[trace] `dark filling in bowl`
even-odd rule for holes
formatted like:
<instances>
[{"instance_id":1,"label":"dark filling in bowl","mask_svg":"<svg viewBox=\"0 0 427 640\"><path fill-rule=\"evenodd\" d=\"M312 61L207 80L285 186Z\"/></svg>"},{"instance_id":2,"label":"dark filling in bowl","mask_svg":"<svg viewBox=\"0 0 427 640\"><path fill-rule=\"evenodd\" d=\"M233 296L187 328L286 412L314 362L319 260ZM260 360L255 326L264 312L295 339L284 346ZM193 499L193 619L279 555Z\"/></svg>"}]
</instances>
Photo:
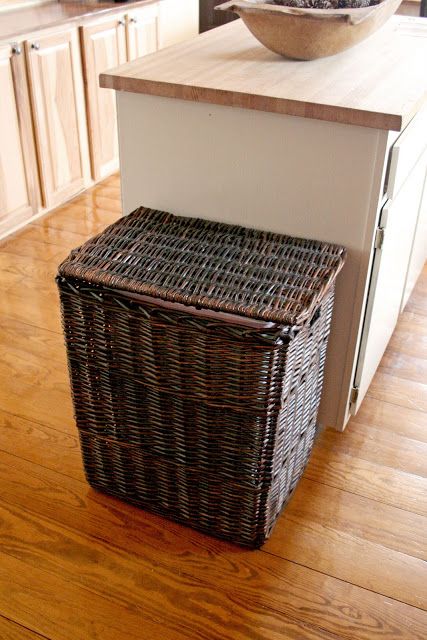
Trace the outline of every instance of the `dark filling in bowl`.
<instances>
[{"instance_id":1,"label":"dark filling in bowl","mask_svg":"<svg viewBox=\"0 0 427 640\"><path fill-rule=\"evenodd\" d=\"M314 9L334 9L357 8L364 8L378 4L383 0L273 0L272 4L290 7Z\"/></svg>"}]
</instances>

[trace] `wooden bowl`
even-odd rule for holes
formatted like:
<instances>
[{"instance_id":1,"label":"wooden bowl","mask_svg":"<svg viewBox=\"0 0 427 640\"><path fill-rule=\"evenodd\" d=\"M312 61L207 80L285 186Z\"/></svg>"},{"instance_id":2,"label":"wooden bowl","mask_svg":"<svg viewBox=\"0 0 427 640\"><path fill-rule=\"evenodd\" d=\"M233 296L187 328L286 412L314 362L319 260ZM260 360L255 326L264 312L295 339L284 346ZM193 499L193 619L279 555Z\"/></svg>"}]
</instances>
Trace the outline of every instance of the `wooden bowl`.
<instances>
[{"instance_id":1,"label":"wooden bowl","mask_svg":"<svg viewBox=\"0 0 427 640\"><path fill-rule=\"evenodd\" d=\"M232 11L239 15L253 35L268 49L285 57L302 60L309 60L333 55L351 47L369 36L386 22L396 11L402 0L384 0L378 4L363 8L327 9L312 9L294 8L265 3L257 1L232 0L216 7L217 10Z\"/></svg>"}]
</instances>

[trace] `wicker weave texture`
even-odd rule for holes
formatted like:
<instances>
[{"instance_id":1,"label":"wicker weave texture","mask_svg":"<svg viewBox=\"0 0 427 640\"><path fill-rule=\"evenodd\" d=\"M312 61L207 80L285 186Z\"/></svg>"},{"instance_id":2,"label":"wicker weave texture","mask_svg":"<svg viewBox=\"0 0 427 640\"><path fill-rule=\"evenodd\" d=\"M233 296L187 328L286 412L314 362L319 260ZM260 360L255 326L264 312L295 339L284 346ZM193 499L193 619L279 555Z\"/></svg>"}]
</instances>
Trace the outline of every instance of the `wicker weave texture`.
<instances>
[{"instance_id":1,"label":"wicker weave texture","mask_svg":"<svg viewBox=\"0 0 427 640\"><path fill-rule=\"evenodd\" d=\"M193 218L186 218L155 210L141 208L114 224L74 252L59 268L60 275L126 291L158 297L165 300L291 325L300 325L309 319L338 273L344 261L345 250L339 246Z\"/></svg>"},{"instance_id":2,"label":"wicker weave texture","mask_svg":"<svg viewBox=\"0 0 427 640\"><path fill-rule=\"evenodd\" d=\"M260 546L266 539L303 472L314 441L334 294L333 277L328 273L329 284L316 310L306 322L298 328L272 324L260 330L218 319L213 311L209 317L200 317L178 307L163 308L154 303L129 298L125 291L110 287L114 278L105 264L105 285L98 273L95 283L88 280L84 255L91 261L92 254L85 247L72 254L71 265L63 264L58 278L76 420L79 431L86 475L91 486L211 534L250 547ZM117 239L110 236L110 246L119 243L122 247L127 225L119 227ZM133 235L134 216L128 220ZM107 246L98 236L94 243ZM161 234L158 251L163 247Z\"/></svg>"}]
</instances>

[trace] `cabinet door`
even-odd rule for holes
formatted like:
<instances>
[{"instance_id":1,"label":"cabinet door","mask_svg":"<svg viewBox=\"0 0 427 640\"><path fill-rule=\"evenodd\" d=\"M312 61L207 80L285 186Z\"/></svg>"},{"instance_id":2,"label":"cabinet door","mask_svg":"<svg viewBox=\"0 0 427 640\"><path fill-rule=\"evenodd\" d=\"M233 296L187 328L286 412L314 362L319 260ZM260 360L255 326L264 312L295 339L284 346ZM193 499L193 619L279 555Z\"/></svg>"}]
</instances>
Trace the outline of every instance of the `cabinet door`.
<instances>
[{"instance_id":1,"label":"cabinet door","mask_svg":"<svg viewBox=\"0 0 427 640\"><path fill-rule=\"evenodd\" d=\"M423 195L421 201L411 254L406 281L401 310L403 310L406 305L427 258L427 169L424 184Z\"/></svg>"},{"instance_id":2,"label":"cabinet door","mask_svg":"<svg viewBox=\"0 0 427 640\"><path fill-rule=\"evenodd\" d=\"M34 147L30 107L26 78L25 59L21 52L19 44L13 48L9 45L0 47L0 204L0 237L24 222L37 212L38 202L38 181L37 166Z\"/></svg>"},{"instance_id":3,"label":"cabinet door","mask_svg":"<svg viewBox=\"0 0 427 640\"><path fill-rule=\"evenodd\" d=\"M99 88L99 75L106 70L126 62L126 30L124 14L116 15L112 18L104 19L82 27L82 37L87 99L92 172L93 179L98 180L112 173L119 168L115 94L114 90Z\"/></svg>"},{"instance_id":4,"label":"cabinet door","mask_svg":"<svg viewBox=\"0 0 427 640\"><path fill-rule=\"evenodd\" d=\"M159 9L157 4L152 4L133 11L127 15L127 42L128 60L131 61L137 58L156 51L158 48L158 25Z\"/></svg>"},{"instance_id":5,"label":"cabinet door","mask_svg":"<svg viewBox=\"0 0 427 640\"><path fill-rule=\"evenodd\" d=\"M199 0L161 0L160 5L159 34L159 47L163 48L196 36L199 31Z\"/></svg>"},{"instance_id":6,"label":"cabinet door","mask_svg":"<svg viewBox=\"0 0 427 640\"><path fill-rule=\"evenodd\" d=\"M67 29L41 36L25 43L27 56L35 130L41 178L43 202L46 207L56 206L73 195L86 186L88 177L88 153L83 84L78 36L77 29Z\"/></svg>"},{"instance_id":7,"label":"cabinet door","mask_svg":"<svg viewBox=\"0 0 427 640\"><path fill-rule=\"evenodd\" d=\"M370 283L360 349L356 368L355 385L358 390L357 402L351 406L351 413L356 413L370 384L394 329L400 312L411 250L413 242L427 166L427 152L425 152L416 165L393 201L388 201L381 212L379 238L380 247L375 250L371 279Z\"/></svg>"}]
</instances>

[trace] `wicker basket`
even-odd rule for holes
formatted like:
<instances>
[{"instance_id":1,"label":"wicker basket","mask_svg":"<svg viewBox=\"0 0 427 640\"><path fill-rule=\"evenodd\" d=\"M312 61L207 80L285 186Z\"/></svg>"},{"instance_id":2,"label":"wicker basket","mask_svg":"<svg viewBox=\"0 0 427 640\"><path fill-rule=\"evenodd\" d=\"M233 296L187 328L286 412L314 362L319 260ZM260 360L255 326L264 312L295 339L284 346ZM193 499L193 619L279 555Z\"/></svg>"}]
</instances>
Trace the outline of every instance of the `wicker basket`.
<instances>
[{"instance_id":1,"label":"wicker basket","mask_svg":"<svg viewBox=\"0 0 427 640\"><path fill-rule=\"evenodd\" d=\"M175 217L170 214L140 208L76 250L59 268L58 281L75 411L87 479L93 487L206 532L246 546L257 547L265 541L303 471L313 444L333 302L334 280L344 261L344 251L341 247L197 219Z\"/></svg>"}]
</instances>

